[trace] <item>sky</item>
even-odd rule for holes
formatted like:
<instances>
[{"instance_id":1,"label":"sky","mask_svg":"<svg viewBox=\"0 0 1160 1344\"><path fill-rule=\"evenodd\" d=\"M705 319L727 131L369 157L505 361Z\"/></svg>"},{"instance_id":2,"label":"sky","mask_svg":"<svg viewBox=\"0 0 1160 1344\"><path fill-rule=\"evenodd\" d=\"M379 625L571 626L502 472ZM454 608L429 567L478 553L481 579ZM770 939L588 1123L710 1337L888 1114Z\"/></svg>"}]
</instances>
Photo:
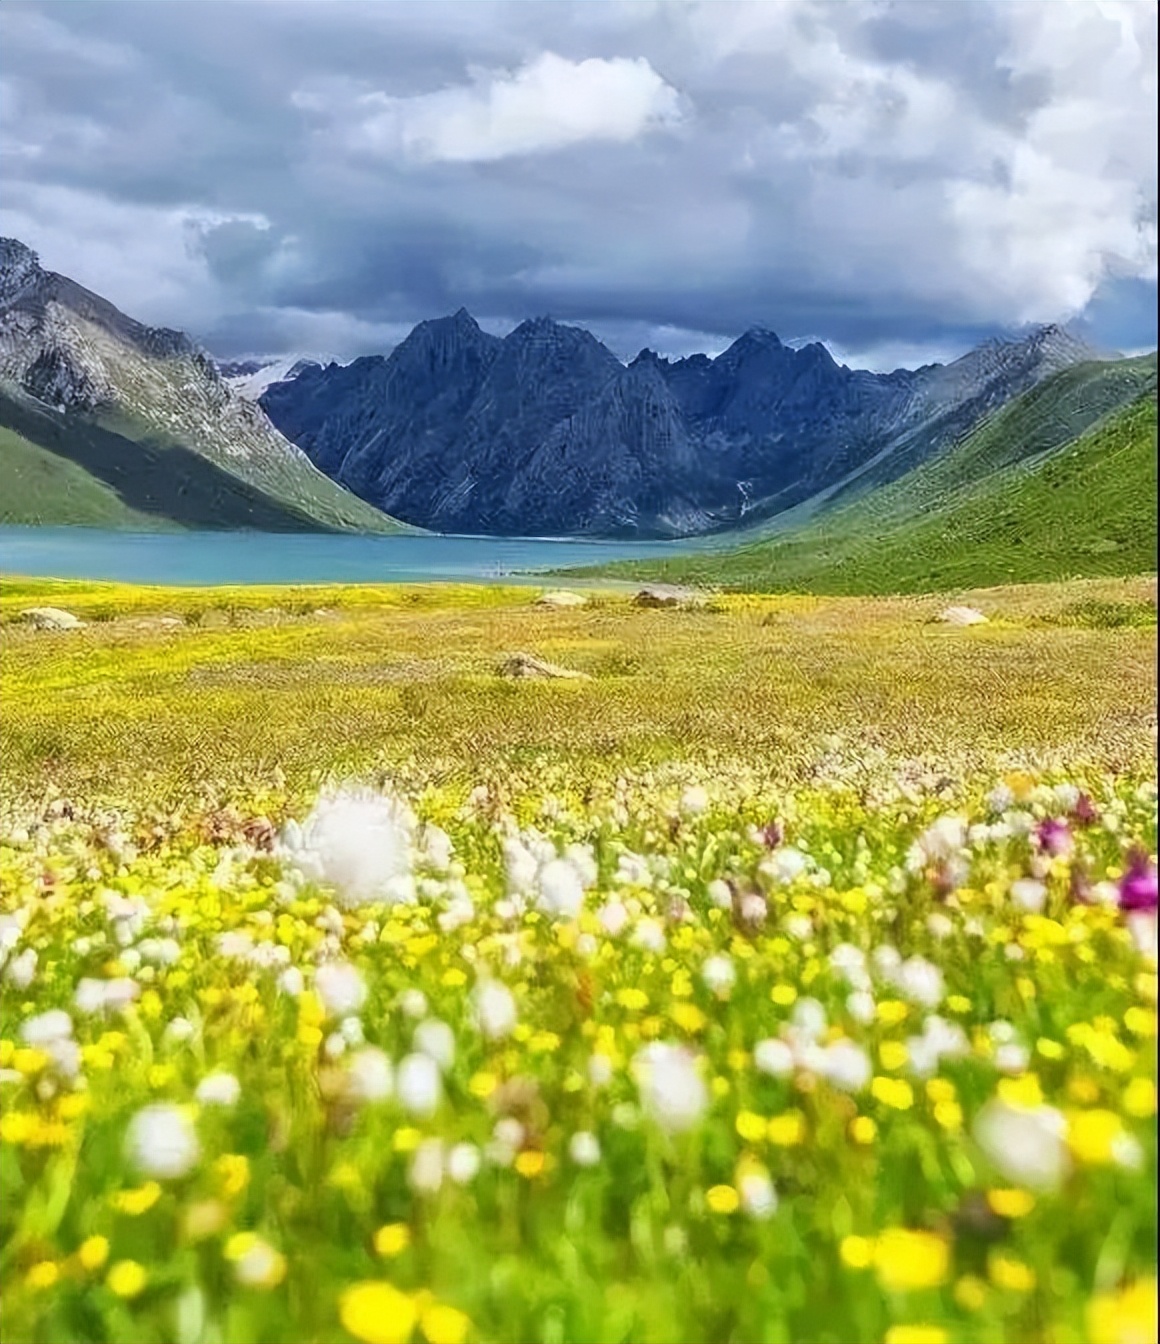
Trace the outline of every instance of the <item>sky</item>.
<instances>
[{"instance_id":1,"label":"sky","mask_svg":"<svg viewBox=\"0 0 1160 1344\"><path fill-rule=\"evenodd\" d=\"M221 358L302 353L346 359L391 348L419 321L465 307L497 334L540 314L588 327L624 359L646 346L670 356L718 351L753 324L791 340L821 339L848 364L882 369L952 358L983 339L1046 322L1070 322L1102 347L1129 351L1155 347L1157 272L1157 7L1149 0L474 0L165 0L3 1L0 16L0 231L37 249L43 264L94 289L140 320L187 330Z\"/></svg>"}]
</instances>

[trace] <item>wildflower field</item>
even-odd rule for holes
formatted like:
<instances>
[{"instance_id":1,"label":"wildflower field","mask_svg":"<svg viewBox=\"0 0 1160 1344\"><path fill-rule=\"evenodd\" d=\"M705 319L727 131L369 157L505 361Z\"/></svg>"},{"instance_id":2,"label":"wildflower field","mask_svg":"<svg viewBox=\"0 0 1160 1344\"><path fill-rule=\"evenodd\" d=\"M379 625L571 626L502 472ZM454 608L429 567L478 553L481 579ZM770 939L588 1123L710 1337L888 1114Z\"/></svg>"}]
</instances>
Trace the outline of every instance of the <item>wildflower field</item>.
<instances>
[{"instance_id":1,"label":"wildflower field","mask_svg":"<svg viewBox=\"0 0 1160 1344\"><path fill-rule=\"evenodd\" d=\"M158 590L6 581L0 591L0 1332L7 1344L342 1344L729 1341L733 1344L1140 1344L1156 1339L1156 841L1155 579L990 590L965 596L991 619L967 630L931 623L945 599L725 598L697 610L638 611L624 594L594 593L584 608L544 611L529 589ZM566 665L588 679L511 683L496 668L517 649ZM52 601L89 622L76 633L35 632L14 620L21 608Z\"/></svg>"}]
</instances>

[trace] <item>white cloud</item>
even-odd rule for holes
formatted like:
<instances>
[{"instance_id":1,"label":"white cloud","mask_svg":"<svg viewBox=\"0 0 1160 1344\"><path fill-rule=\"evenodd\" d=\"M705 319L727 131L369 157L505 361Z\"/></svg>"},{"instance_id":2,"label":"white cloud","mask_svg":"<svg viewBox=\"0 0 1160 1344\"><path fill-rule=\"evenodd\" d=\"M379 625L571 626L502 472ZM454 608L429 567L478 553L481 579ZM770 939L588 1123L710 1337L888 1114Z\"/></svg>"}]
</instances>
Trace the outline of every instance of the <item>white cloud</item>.
<instances>
[{"instance_id":1,"label":"white cloud","mask_svg":"<svg viewBox=\"0 0 1160 1344\"><path fill-rule=\"evenodd\" d=\"M591 58L573 62L547 51L512 73L492 74L476 70L473 84L407 97L394 97L381 92L364 94L343 110L352 120L344 129L344 139L351 148L390 157L404 157L420 161L479 162L550 151L587 141L629 141L654 128L674 125L681 117L680 97L643 58ZM333 110L327 96L305 90L294 95L295 104L310 110Z\"/></svg>"}]
</instances>

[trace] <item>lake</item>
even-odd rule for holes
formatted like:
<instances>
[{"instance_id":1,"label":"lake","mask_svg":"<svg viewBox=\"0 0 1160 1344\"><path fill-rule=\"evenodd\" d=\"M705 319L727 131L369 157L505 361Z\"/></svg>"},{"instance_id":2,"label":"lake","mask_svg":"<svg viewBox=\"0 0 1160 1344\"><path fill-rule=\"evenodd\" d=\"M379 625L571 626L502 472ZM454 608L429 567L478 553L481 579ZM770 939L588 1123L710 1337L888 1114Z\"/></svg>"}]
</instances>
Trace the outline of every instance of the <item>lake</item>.
<instances>
[{"instance_id":1,"label":"lake","mask_svg":"<svg viewBox=\"0 0 1160 1344\"><path fill-rule=\"evenodd\" d=\"M661 556L691 547L686 543L557 540L545 539L420 536L370 536L241 532L135 534L83 528L0 526L0 573L35 577L76 578L184 586L296 583L379 583L466 580L486 581L527 579L531 573L563 567L601 564L612 560Z\"/></svg>"}]
</instances>

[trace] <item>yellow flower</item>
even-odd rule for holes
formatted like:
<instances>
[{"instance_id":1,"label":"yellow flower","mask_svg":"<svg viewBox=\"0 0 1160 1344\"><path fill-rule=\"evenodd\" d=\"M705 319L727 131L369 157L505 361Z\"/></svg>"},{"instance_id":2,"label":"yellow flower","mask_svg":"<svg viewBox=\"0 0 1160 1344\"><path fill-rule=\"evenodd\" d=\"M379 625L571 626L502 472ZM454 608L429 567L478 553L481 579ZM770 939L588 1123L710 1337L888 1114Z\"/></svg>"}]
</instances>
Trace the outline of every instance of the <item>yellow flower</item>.
<instances>
[{"instance_id":1,"label":"yellow flower","mask_svg":"<svg viewBox=\"0 0 1160 1344\"><path fill-rule=\"evenodd\" d=\"M12 1065L17 1071L26 1076L32 1076L42 1071L50 1061L49 1054L36 1048L22 1047L15 1050L12 1060Z\"/></svg>"},{"instance_id":2,"label":"yellow flower","mask_svg":"<svg viewBox=\"0 0 1160 1344\"><path fill-rule=\"evenodd\" d=\"M344 1291L339 1300L339 1317L345 1329L364 1344L406 1344L416 1323L417 1309L413 1299L385 1281L364 1281L354 1285Z\"/></svg>"},{"instance_id":3,"label":"yellow flower","mask_svg":"<svg viewBox=\"0 0 1160 1344\"><path fill-rule=\"evenodd\" d=\"M1122 1102L1125 1111L1132 1116L1145 1119L1155 1115L1157 1108L1157 1099L1156 1086L1150 1078L1138 1077L1130 1082L1124 1091Z\"/></svg>"},{"instance_id":4,"label":"yellow flower","mask_svg":"<svg viewBox=\"0 0 1160 1344\"><path fill-rule=\"evenodd\" d=\"M951 1132L956 1132L962 1128L963 1120L963 1114L961 1106L955 1101L939 1101L934 1108L934 1118L940 1127Z\"/></svg>"},{"instance_id":5,"label":"yellow flower","mask_svg":"<svg viewBox=\"0 0 1160 1344\"><path fill-rule=\"evenodd\" d=\"M771 1118L767 1126L767 1137L770 1142L779 1146L795 1146L803 1142L806 1131L805 1118L799 1111L793 1110Z\"/></svg>"},{"instance_id":6,"label":"yellow flower","mask_svg":"<svg viewBox=\"0 0 1160 1344\"><path fill-rule=\"evenodd\" d=\"M1035 1287L1036 1276L1033 1270L1022 1262L1002 1254L993 1254L989 1257L988 1266L989 1274L992 1281L999 1288L1014 1292L1024 1293L1029 1292Z\"/></svg>"},{"instance_id":7,"label":"yellow flower","mask_svg":"<svg viewBox=\"0 0 1160 1344\"><path fill-rule=\"evenodd\" d=\"M957 994L948 996L946 1003L947 1008L952 1012L959 1014L963 1014L971 1011L972 1005L971 1000L965 996Z\"/></svg>"},{"instance_id":8,"label":"yellow flower","mask_svg":"<svg viewBox=\"0 0 1160 1344\"><path fill-rule=\"evenodd\" d=\"M879 1281L886 1290L895 1292L921 1289L938 1286L946 1279L949 1267L949 1254L946 1242L932 1233L899 1228L886 1231L876 1240L874 1250L874 1265Z\"/></svg>"},{"instance_id":9,"label":"yellow flower","mask_svg":"<svg viewBox=\"0 0 1160 1344\"><path fill-rule=\"evenodd\" d=\"M681 1001L673 1005L670 1015L674 1024L687 1033L693 1034L702 1030L706 1023L706 1018L703 1012L694 1004L685 1001Z\"/></svg>"},{"instance_id":10,"label":"yellow flower","mask_svg":"<svg viewBox=\"0 0 1160 1344\"><path fill-rule=\"evenodd\" d=\"M939 1326L923 1324L899 1324L889 1328L884 1338L884 1344L947 1344L949 1337L945 1329Z\"/></svg>"},{"instance_id":11,"label":"yellow flower","mask_svg":"<svg viewBox=\"0 0 1160 1344\"><path fill-rule=\"evenodd\" d=\"M394 1151L402 1153L414 1151L422 1140L422 1133L418 1129L410 1127L404 1127L395 1131L393 1141Z\"/></svg>"},{"instance_id":12,"label":"yellow flower","mask_svg":"<svg viewBox=\"0 0 1160 1344\"><path fill-rule=\"evenodd\" d=\"M224 1154L216 1160L214 1167L222 1194L229 1199L241 1193L248 1183L250 1178L249 1162L246 1156L238 1154Z\"/></svg>"},{"instance_id":13,"label":"yellow flower","mask_svg":"<svg viewBox=\"0 0 1160 1344\"><path fill-rule=\"evenodd\" d=\"M226 1206L217 1200L203 1200L191 1204L184 1213L182 1221L183 1234L191 1241L205 1240L219 1232L226 1224L228 1213Z\"/></svg>"},{"instance_id":14,"label":"yellow flower","mask_svg":"<svg viewBox=\"0 0 1160 1344\"><path fill-rule=\"evenodd\" d=\"M898 1025L908 1016L909 1009L907 1004L899 1000L884 1000L878 1003L876 1011L878 1021L887 1026Z\"/></svg>"},{"instance_id":15,"label":"yellow flower","mask_svg":"<svg viewBox=\"0 0 1160 1344\"><path fill-rule=\"evenodd\" d=\"M1000 1080L997 1091L1002 1100L1012 1106L1033 1110L1043 1104L1043 1097L1038 1078L1035 1074L1027 1073L1020 1076Z\"/></svg>"},{"instance_id":16,"label":"yellow flower","mask_svg":"<svg viewBox=\"0 0 1160 1344\"><path fill-rule=\"evenodd\" d=\"M723 1214L732 1214L738 1209L740 1201L738 1193L734 1187L729 1185L717 1185L710 1188L706 1193L706 1201L709 1207L714 1213Z\"/></svg>"},{"instance_id":17,"label":"yellow flower","mask_svg":"<svg viewBox=\"0 0 1160 1344\"><path fill-rule=\"evenodd\" d=\"M545 1154L541 1151L529 1149L522 1152L515 1158L514 1167L517 1173L527 1179L532 1179L542 1174L546 1165Z\"/></svg>"},{"instance_id":18,"label":"yellow flower","mask_svg":"<svg viewBox=\"0 0 1160 1344\"><path fill-rule=\"evenodd\" d=\"M853 1141L861 1145L868 1145L874 1142L877 1134L877 1125L871 1117L865 1116L858 1116L851 1122L850 1133Z\"/></svg>"},{"instance_id":19,"label":"yellow flower","mask_svg":"<svg viewBox=\"0 0 1160 1344\"><path fill-rule=\"evenodd\" d=\"M441 985L453 988L460 987L466 984L467 980L466 974L462 969L453 967L445 971L441 979Z\"/></svg>"},{"instance_id":20,"label":"yellow flower","mask_svg":"<svg viewBox=\"0 0 1160 1344\"><path fill-rule=\"evenodd\" d=\"M914 1099L913 1089L909 1083L904 1080L887 1078L879 1076L873 1079L871 1089L873 1097L884 1105L900 1110L907 1110L913 1105Z\"/></svg>"},{"instance_id":21,"label":"yellow flower","mask_svg":"<svg viewBox=\"0 0 1160 1344\"><path fill-rule=\"evenodd\" d=\"M86 1271L93 1272L103 1267L107 1260L110 1248L108 1239L100 1235L93 1235L86 1239L78 1248L77 1257L80 1264Z\"/></svg>"},{"instance_id":22,"label":"yellow flower","mask_svg":"<svg viewBox=\"0 0 1160 1344\"><path fill-rule=\"evenodd\" d=\"M0 1118L0 1140L15 1145L27 1143L36 1130L38 1123L38 1118L33 1112L7 1111Z\"/></svg>"},{"instance_id":23,"label":"yellow flower","mask_svg":"<svg viewBox=\"0 0 1160 1344\"><path fill-rule=\"evenodd\" d=\"M874 1255L874 1243L873 1239L855 1235L845 1236L840 1245L840 1256L844 1264L853 1269L866 1269L873 1263Z\"/></svg>"},{"instance_id":24,"label":"yellow flower","mask_svg":"<svg viewBox=\"0 0 1160 1344\"><path fill-rule=\"evenodd\" d=\"M409 1225L397 1222L380 1227L374 1237L374 1247L377 1253L387 1259L400 1255L410 1245L411 1235Z\"/></svg>"},{"instance_id":25,"label":"yellow flower","mask_svg":"<svg viewBox=\"0 0 1160 1344\"><path fill-rule=\"evenodd\" d=\"M154 1181L149 1181L138 1188L116 1192L111 1201L113 1207L119 1212L132 1216L137 1216L146 1212L156 1204L162 1193L160 1185Z\"/></svg>"},{"instance_id":26,"label":"yellow flower","mask_svg":"<svg viewBox=\"0 0 1160 1344\"><path fill-rule=\"evenodd\" d=\"M893 1071L903 1068L908 1063L909 1055L906 1044L896 1041L888 1040L881 1043L879 1050L879 1056L883 1068Z\"/></svg>"},{"instance_id":27,"label":"yellow flower","mask_svg":"<svg viewBox=\"0 0 1160 1344\"><path fill-rule=\"evenodd\" d=\"M130 1299L139 1295L145 1288L148 1277L145 1269L134 1260L122 1260L115 1263L110 1269L106 1279L107 1285L113 1293L122 1298Z\"/></svg>"},{"instance_id":28,"label":"yellow flower","mask_svg":"<svg viewBox=\"0 0 1160 1344\"><path fill-rule=\"evenodd\" d=\"M956 1100L956 1090L954 1084L948 1080L940 1078L933 1078L926 1083L925 1088L927 1096L932 1103L936 1103Z\"/></svg>"},{"instance_id":29,"label":"yellow flower","mask_svg":"<svg viewBox=\"0 0 1160 1344\"><path fill-rule=\"evenodd\" d=\"M1063 1057L1065 1049L1061 1043L1046 1037L1042 1037L1037 1040L1036 1047L1037 1052L1046 1058L1053 1059L1059 1059Z\"/></svg>"},{"instance_id":30,"label":"yellow flower","mask_svg":"<svg viewBox=\"0 0 1160 1344\"><path fill-rule=\"evenodd\" d=\"M966 1275L958 1280L954 1287L953 1294L955 1302L964 1310L971 1312L980 1311L985 1304L987 1295L987 1286L983 1280L973 1275Z\"/></svg>"},{"instance_id":31,"label":"yellow flower","mask_svg":"<svg viewBox=\"0 0 1160 1344\"><path fill-rule=\"evenodd\" d=\"M436 1304L423 1311L420 1322L422 1330L430 1344L463 1344L470 1329L470 1320L464 1313L444 1304Z\"/></svg>"},{"instance_id":32,"label":"yellow flower","mask_svg":"<svg viewBox=\"0 0 1160 1344\"><path fill-rule=\"evenodd\" d=\"M498 1087L498 1081L494 1074L484 1072L478 1072L471 1077L468 1083L468 1089L472 1095L480 1099L486 1099Z\"/></svg>"},{"instance_id":33,"label":"yellow flower","mask_svg":"<svg viewBox=\"0 0 1160 1344\"><path fill-rule=\"evenodd\" d=\"M616 1000L621 1006L630 1011L640 1011L648 1006L648 996L640 989L633 987L627 987L617 991Z\"/></svg>"},{"instance_id":34,"label":"yellow flower","mask_svg":"<svg viewBox=\"0 0 1160 1344\"><path fill-rule=\"evenodd\" d=\"M754 1112L746 1110L738 1113L735 1123L736 1129L741 1138L751 1143L759 1142L766 1136L767 1128L767 1123L764 1117Z\"/></svg>"},{"instance_id":35,"label":"yellow flower","mask_svg":"<svg viewBox=\"0 0 1160 1344\"><path fill-rule=\"evenodd\" d=\"M57 1112L61 1119L66 1121L78 1118L88 1110L90 1103L90 1099L87 1093L72 1093L60 1098L57 1107Z\"/></svg>"},{"instance_id":36,"label":"yellow flower","mask_svg":"<svg viewBox=\"0 0 1160 1344\"><path fill-rule=\"evenodd\" d=\"M797 990L792 986L785 984L779 984L774 986L770 993L771 1000L776 1004L783 1006L789 1006L797 1000Z\"/></svg>"},{"instance_id":37,"label":"yellow flower","mask_svg":"<svg viewBox=\"0 0 1160 1344\"><path fill-rule=\"evenodd\" d=\"M1157 1036L1157 1015L1154 1011L1137 1006L1132 1006L1124 1013L1124 1024L1127 1030L1136 1036L1148 1037Z\"/></svg>"},{"instance_id":38,"label":"yellow flower","mask_svg":"<svg viewBox=\"0 0 1160 1344\"><path fill-rule=\"evenodd\" d=\"M987 1192L986 1198L989 1206L994 1213L1003 1218L1014 1219L1024 1217L1034 1208L1036 1201L1034 1195L1022 1189L994 1189Z\"/></svg>"},{"instance_id":39,"label":"yellow flower","mask_svg":"<svg viewBox=\"0 0 1160 1344\"><path fill-rule=\"evenodd\" d=\"M1089 1304L1087 1314L1089 1344L1151 1344L1156 1338L1157 1298L1157 1285L1155 1278L1141 1280L1117 1291L1096 1296Z\"/></svg>"},{"instance_id":40,"label":"yellow flower","mask_svg":"<svg viewBox=\"0 0 1160 1344\"><path fill-rule=\"evenodd\" d=\"M1108 1110L1094 1109L1073 1114L1070 1120L1067 1139L1072 1152L1080 1161L1090 1165L1105 1165L1114 1161L1116 1142L1123 1133L1123 1125L1119 1116Z\"/></svg>"},{"instance_id":41,"label":"yellow flower","mask_svg":"<svg viewBox=\"0 0 1160 1344\"><path fill-rule=\"evenodd\" d=\"M45 1260L33 1265L27 1272L25 1280L28 1287L35 1290L41 1290L49 1288L56 1284L60 1276L59 1266L53 1261Z\"/></svg>"}]
</instances>

